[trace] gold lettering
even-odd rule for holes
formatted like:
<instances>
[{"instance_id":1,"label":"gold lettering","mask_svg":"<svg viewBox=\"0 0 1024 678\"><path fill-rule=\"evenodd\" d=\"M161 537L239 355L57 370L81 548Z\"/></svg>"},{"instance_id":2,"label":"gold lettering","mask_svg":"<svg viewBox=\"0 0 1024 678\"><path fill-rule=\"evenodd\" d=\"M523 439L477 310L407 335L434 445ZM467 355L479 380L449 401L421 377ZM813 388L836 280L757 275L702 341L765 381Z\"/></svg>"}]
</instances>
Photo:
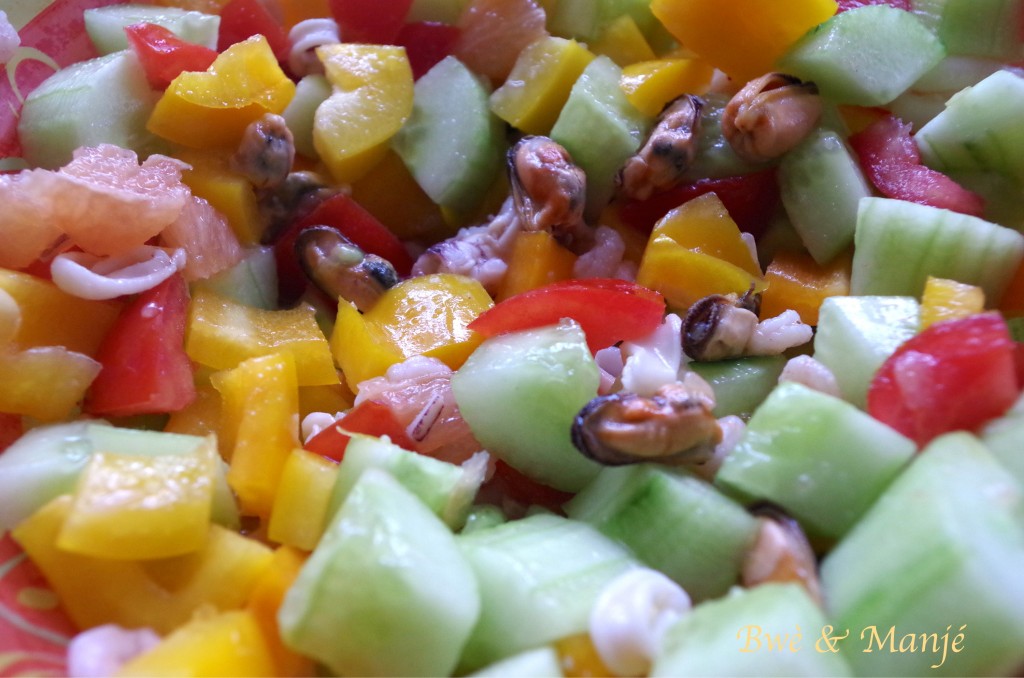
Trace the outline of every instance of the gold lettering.
<instances>
[{"instance_id":1,"label":"gold lettering","mask_svg":"<svg viewBox=\"0 0 1024 678\"><path fill-rule=\"evenodd\" d=\"M867 646L862 652L869 653L873 652L872 647L873 642L879 651L885 650L884 646L886 642L889 644L889 653L896 652L895 641L895 627L891 625L884 637L879 637L877 626L872 625L867 627L861 631L860 637L863 641L866 634L870 633Z\"/></svg>"},{"instance_id":2,"label":"gold lettering","mask_svg":"<svg viewBox=\"0 0 1024 678\"><path fill-rule=\"evenodd\" d=\"M746 640L739 652L750 653L757 652L761 647L761 641L760 637L762 630L760 626L754 625L749 625L740 629L735 636L739 639L745 632L746 636Z\"/></svg>"}]
</instances>

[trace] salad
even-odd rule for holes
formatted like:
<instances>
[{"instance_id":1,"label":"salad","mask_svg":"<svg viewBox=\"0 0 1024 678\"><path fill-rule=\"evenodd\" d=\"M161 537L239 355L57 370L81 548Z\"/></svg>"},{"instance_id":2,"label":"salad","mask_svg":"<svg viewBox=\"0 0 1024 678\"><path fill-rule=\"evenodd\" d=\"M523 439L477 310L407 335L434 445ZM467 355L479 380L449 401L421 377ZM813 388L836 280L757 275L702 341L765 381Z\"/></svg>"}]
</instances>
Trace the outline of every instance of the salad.
<instances>
[{"instance_id":1,"label":"salad","mask_svg":"<svg viewBox=\"0 0 1024 678\"><path fill-rule=\"evenodd\" d=\"M791 0L162 0L147 4L58 0L0 10L0 100L0 294L0 675L346 676L1019 675L1024 666L1024 380L1024 4L1019 0Z\"/></svg>"}]
</instances>

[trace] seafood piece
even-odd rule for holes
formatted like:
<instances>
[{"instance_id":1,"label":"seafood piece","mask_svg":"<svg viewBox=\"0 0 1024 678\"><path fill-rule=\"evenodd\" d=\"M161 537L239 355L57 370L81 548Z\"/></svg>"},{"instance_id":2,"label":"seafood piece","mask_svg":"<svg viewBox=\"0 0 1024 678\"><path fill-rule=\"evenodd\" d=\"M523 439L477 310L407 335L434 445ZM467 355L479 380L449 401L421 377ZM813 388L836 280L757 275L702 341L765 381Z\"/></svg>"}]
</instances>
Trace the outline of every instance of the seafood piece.
<instances>
[{"instance_id":1,"label":"seafood piece","mask_svg":"<svg viewBox=\"0 0 1024 678\"><path fill-rule=\"evenodd\" d=\"M680 183L684 174L693 162L697 151L697 141L704 102L697 96L685 94L666 104L651 132L639 151L626 162L619 174L618 179L622 193L629 198L643 201L655 193L665 191Z\"/></svg>"},{"instance_id":2,"label":"seafood piece","mask_svg":"<svg viewBox=\"0 0 1024 678\"><path fill-rule=\"evenodd\" d=\"M780 157L801 142L816 126L822 114L822 104L816 85L782 73L769 73L746 84L727 104L722 116L722 133L737 155L751 162L764 162Z\"/></svg>"}]
</instances>

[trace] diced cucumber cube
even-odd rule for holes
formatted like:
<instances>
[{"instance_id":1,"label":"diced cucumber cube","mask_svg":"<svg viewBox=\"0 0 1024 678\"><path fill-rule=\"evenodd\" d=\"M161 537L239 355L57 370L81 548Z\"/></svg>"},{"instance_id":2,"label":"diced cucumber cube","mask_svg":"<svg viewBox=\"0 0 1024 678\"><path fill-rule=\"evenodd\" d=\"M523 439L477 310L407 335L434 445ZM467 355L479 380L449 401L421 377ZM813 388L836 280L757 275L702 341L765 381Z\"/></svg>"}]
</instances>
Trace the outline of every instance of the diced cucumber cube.
<instances>
[{"instance_id":1,"label":"diced cucumber cube","mask_svg":"<svg viewBox=\"0 0 1024 678\"><path fill-rule=\"evenodd\" d=\"M857 675L1009 675L1024 663L1024 529L1024 499L1021 488L973 435L955 432L936 439L909 466L821 564L823 596L836 629L851 632L840 648ZM962 632L958 651L952 641Z\"/></svg>"},{"instance_id":2,"label":"diced cucumber cube","mask_svg":"<svg viewBox=\"0 0 1024 678\"><path fill-rule=\"evenodd\" d=\"M870 382L876 372L897 347L915 334L919 326L919 303L913 297L879 296L837 296L824 299L819 311L819 321L814 340L814 357L831 370L836 378L842 397L863 410L866 406L866 397Z\"/></svg>"},{"instance_id":3,"label":"diced cucumber cube","mask_svg":"<svg viewBox=\"0 0 1024 678\"><path fill-rule=\"evenodd\" d=\"M603 533L629 547L642 562L664 573L682 586L695 601L723 595L737 581L744 557L756 538L757 522L747 511L706 482L688 474L653 465L640 465L607 468L587 487L565 505L570 517L590 523Z\"/></svg>"},{"instance_id":4,"label":"diced cucumber cube","mask_svg":"<svg viewBox=\"0 0 1024 678\"><path fill-rule=\"evenodd\" d=\"M1024 393L1003 416L989 422L981 431L980 437L992 453L1017 480L1024 487L1024 433Z\"/></svg>"},{"instance_id":5,"label":"diced cucumber cube","mask_svg":"<svg viewBox=\"0 0 1024 678\"><path fill-rule=\"evenodd\" d=\"M162 7L138 4L117 4L83 10L83 17L86 31L98 53L102 55L127 49L129 45L124 30L128 26L139 23L157 24L169 30L183 40L217 50L220 16L173 7Z\"/></svg>"},{"instance_id":6,"label":"diced cucumber cube","mask_svg":"<svg viewBox=\"0 0 1024 678\"><path fill-rule=\"evenodd\" d=\"M269 310L277 309L278 283L277 269L273 248L269 246L249 246L244 249L243 258L237 264L206 279L194 283L194 288L208 289L221 296L247 306Z\"/></svg>"},{"instance_id":7,"label":"diced cucumber cube","mask_svg":"<svg viewBox=\"0 0 1024 678\"><path fill-rule=\"evenodd\" d=\"M459 668L459 673L476 670L499 660L571 635L588 631L590 611L601 590L617 576L638 564L625 548L585 523L548 514L542 513L458 537L459 544L478 579L482 606L479 620L466 646Z\"/></svg>"},{"instance_id":8,"label":"diced cucumber cube","mask_svg":"<svg viewBox=\"0 0 1024 678\"><path fill-rule=\"evenodd\" d=\"M470 212L477 206L488 188L499 174L505 145L501 120L489 109L489 86L454 57L449 55L417 80L414 89L413 113L392 140L392 147L403 160L422 189L437 204L460 213Z\"/></svg>"},{"instance_id":9,"label":"diced cucumber cube","mask_svg":"<svg viewBox=\"0 0 1024 678\"><path fill-rule=\"evenodd\" d=\"M766 584L750 589L737 589L720 599L703 603L669 629L649 675L653 678L680 676L738 677L850 676L849 668L838 654L816 651L814 645L827 621L822 611L801 586L794 584Z\"/></svg>"},{"instance_id":10,"label":"diced cucumber cube","mask_svg":"<svg viewBox=\"0 0 1024 678\"><path fill-rule=\"evenodd\" d=\"M859 205L850 286L852 295L905 295L919 297L929 276L946 278L981 287L989 304L997 304L1024 255L1024 234L978 218L934 207L888 198L863 198Z\"/></svg>"},{"instance_id":11,"label":"diced cucumber cube","mask_svg":"<svg viewBox=\"0 0 1024 678\"><path fill-rule=\"evenodd\" d=\"M818 128L797 147L783 157L780 163L778 177L782 202L791 221L811 256L820 264L825 265L848 248L854 238L859 200L872 195L872 190L862 171L856 158L837 133L828 129Z\"/></svg>"},{"instance_id":12,"label":"diced cucumber cube","mask_svg":"<svg viewBox=\"0 0 1024 678\"><path fill-rule=\"evenodd\" d=\"M385 471L370 468L362 474L288 592L277 616L286 645L323 663L338 675L382 676L387 675L420 676L450 675L481 609L476 578L459 549L451 532L428 508Z\"/></svg>"},{"instance_id":13,"label":"diced cucumber cube","mask_svg":"<svg viewBox=\"0 0 1024 678\"><path fill-rule=\"evenodd\" d=\"M146 129L146 123L161 93L151 89L139 61L131 51L125 50L73 64L56 72L44 81L26 98L18 124L18 133L25 159L32 165L50 169L58 168L70 162L74 150L79 147L109 143L136 151L141 156L146 156L159 141Z\"/></svg>"},{"instance_id":14,"label":"diced cucumber cube","mask_svg":"<svg viewBox=\"0 0 1024 678\"><path fill-rule=\"evenodd\" d=\"M787 382L779 385L753 414L739 443L726 457L715 478L716 485L746 501L768 500L780 506L800 522L810 535L833 539L845 534L878 497L915 453L916 447L912 441L847 402L794 382Z\"/></svg>"},{"instance_id":15,"label":"diced cucumber cube","mask_svg":"<svg viewBox=\"0 0 1024 678\"><path fill-rule=\"evenodd\" d=\"M528 650L489 665L484 668L469 675L473 678L550 678L564 675L558 652L549 645L532 650Z\"/></svg>"},{"instance_id":16,"label":"diced cucumber cube","mask_svg":"<svg viewBox=\"0 0 1024 678\"><path fill-rule=\"evenodd\" d=\"M926 165L945 172L954 170L983 171L994 171L1006 174L1019 182L1024 181L1024 126L1020 125L1019 113L1024 107L1024 78L1007 70L999 70L972 86L959 91L948 100L945 109L919 130L914 137Z\"/></svg>"},{"instance_id":17,"label":"diced cucumber cube","mask_svg":"<svg viewBox=\"0 0 1024 678\"><path fill-rule=\"evenodd\" d=\"M599 372L579 324L564 320L560 325L506 334L486 339L473 353L451 379L452 390L462 415L484 448L521 472L556 489L572 492L579 490L603 468L584 456L572 444L570 434L575 416L584 405L597 395Z\"/></svg>"},{"instance_id":18,"label":"diced cucumber cube","mask_svg":"<svg viewBox=\"0 0 1024 678\"><path fill-rule=\"evenodd\" d=\"M731 415L747 418L774 388L785 366L786 360L785 356L757 356L709 362L690 362L689 367L709 383L714 390L716 403L713 413L718 418Z\"/></svg>"},{"instance_id":19,"label":"diced cucumber cube","mask_svg":"<svg viewBox=\"0 0 1024 678\"><path fill-rule=\"evenodd\" d=\"M296 151L309 159L318 160L319 156L314 146L313 133L316 109L331 96L333 91L330 83L324 75L312 74L300 79L296 86L294 95L282 114L293 137Z\"/></svg>"},{"instance_id":20,"label":"diced cucumber cube","mask_svg":"<svg viewBox=\"0 0 1024 678\"><path fill-rule=\"evenodd\" d=\"M1024 44L1021 40L1019 27L1024 16L1024 5L1017 0L911 0L912 9L932 31L936 33L949 54L978 56L1008 61L1019 60L1024 54Z\"/></svg>"},{"instance_id":21,"label":"diced cucumber cube","mask_svg":"<svg viewBox=\"0 0 1024 678\"><path fill-rule=\"evenodd\" d=\"M565 148L574 160L585 172L587 180L587 201L586 214L592 219L597 217L612 198L617 174L627 159L638 150L652 121L633 107L620 87L621 68L605 56L599 56L591 62L576 81L564 106L550 133L551 138Z\"/></svg>"},{"instance_id":22,"label":"diced cucumber cube","mask_svg":"<svg viewBox=\"0 0 1024 678\"><path fill-rule=\"evenodd\" d=\"M870 106L882 105L892 101L945 56L943 45L914 14L882 4L858 7L839 13L809 32L779 60L780 70L816 84L823 96L836 103Z\"/></svg>"}]
</instances>

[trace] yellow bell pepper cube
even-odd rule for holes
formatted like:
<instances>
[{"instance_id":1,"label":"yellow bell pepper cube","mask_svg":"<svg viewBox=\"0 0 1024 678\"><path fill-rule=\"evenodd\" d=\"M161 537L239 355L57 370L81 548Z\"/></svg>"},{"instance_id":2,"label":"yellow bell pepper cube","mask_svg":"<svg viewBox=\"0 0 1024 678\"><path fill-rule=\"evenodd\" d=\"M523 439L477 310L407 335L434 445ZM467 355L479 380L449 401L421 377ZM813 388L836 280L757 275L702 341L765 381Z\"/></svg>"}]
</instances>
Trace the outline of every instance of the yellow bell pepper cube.
<instances>
[{"instance_id":1,"label":"yellow bell pepper cube","mask_svg":"<svg viewBox=\"0 0 1024 678\"><path fill-rule=\"evenodd\" d=\"M525 133L543 135L549 133L560 113L574 84L588 64L596 57L593 53L576 41L548 35L526 46L519 55L506 82L491 94L490 107L497 116Z\"/></svg>"},{"instance_id":2,"label":"yellow bell pepper cube","mask_svg":"<svg viewBox=\"0 0 1024 678\"><path fill-rule=\"evenodd\" d=\"M465 276L450 274L432 274L408 279L389 289L369 312L361 314L345 302L340 304L335 328L330 341L333 353L350 387L357 391L359 383L367 379L383 375L389 366L417 354L439 359L456 370L483 339L467 327L470 322L494 304L491 297L479 282Z\"/></svg>"},{"instance_id":3,"label":"yellow bell pepper cube","mask_svg":"<svg viewBox=\"0 0 1024 678\"><path fill-rule=\"evenodd\" d=\"M72 415L84 397L88 388L99 373L101 365L89 356L71 351L59 346L48 346L19 350L9 344L0 348L0 412L30 416L45 422L59 421Z\"/></svg>"},{"instance_id":4,"label":"yellow bell pepper cube","mask_svg":"<svg viewBox=\"0 0 1024 678\"><path fill-rule=\"evenodd\" d=\"M160 137L191 148L234 147L238 145L247 126L267 113L281 114L294 95L296 85L282 70L265 37L258 35L233 45L220 54L205 72L183 72L173 80L157 103L147 123L147 129Z\"/></svg>"},{"instance_id":5,"label":"yellow bell pepper cube","mask_svg":"<svg viewBox=\"0 0 1024 678\"><path fill-rule=\"evenodd\" d=\"M818 264L808 253L781 251L772 259L765 273L767 288L762 294L761 319L774 317L788 310L795 310L805 324L817 326L820 306L826 297L848 295L852 258L850 254L839 256L825 266Z\"/></svg>"},{"instance_id":6,"label":"yellow bell pepper cube","mask_svg":"<svg viewBox=\"0 0 1024 678\"><path fill-rule=\"evenodd\" d=\"M517 233L507 269L495 299L500 301L521 292L537 288L549 283L570 278L573 274L573 269L577 256L569 250L561 246L550 233L543 231Z\"/></svg>"},{"instance_id":7,"label":"yellow bell pepper cube","mask_svg":"<svg viewBox=\"0 0 1024 678\"><path fill-rule=\"evenodd\" d=\"M193 361L220 370L233 368L246 359L281 352L288 353L294 359L298 382L302 386L339 384L339 379L327 340L316 321L314 308L306 303L293 309L277 310L259 309L236 302L205 288L196 289L191 303L186 335L186 352Z\"/></svg>"},{"instance_id":8,"label":"yellow bell pepper cube","mask_svg":"<svg viewBox=\"0 0 1024 678\"><path fill-rule=\"evenodd\" d=\"M596 54L609 57L617 64L622 67L638 62L654 60L656 56L653 50L635 21L629 14L624 14L606 25L597 39L588 46Z\"/></svg>"},{"instance_id":9,"label":"yellow bell pepper cube","mask_svg":"<svg viewBox=\"0 0 1024 678\"><path fill-rule=\"evenodd\" d=\"M788 0L784 2L768 0L651 0L651 10L669 32L684 46L726 73L740 84L771 71L776 61L805 33L834 15L837 9L836 0Z\"/></svg>"},{"instance_id":10,"label":"yellow bell pepper cube","mask_svg":"<svg viewBox=\"0 0 1024 678\"><path fill-rule=\"evenodd\" d=\"M620 81L620 86L631 104L645 114L652 117L658 115L667 103L686 93L698 95L703 94L709 89L715 69L708 63L696 58L666 58L634 63L624 67Z\"/></svg>"},{"instance_id":11,"label":"yellow bell pepper cube","mask_svg":"<svg viewBox=\"0 0 1024 678\"><path fill-rule=\"evenodd\" d=\"M281 639L277 617L279 609L288 591L298 575L309 554L286 545L275 549L271 564L256 586L246 608L253 614L262 629L277 668L276 676L307 676L314 675L314 663L309 659L295 652L286 646Z\"/></svg>"},{"instance_id":12,"label":"yellow bell pepper cube","mask_svg":"<svg viewBox=\"0 0 1024 678\"><path fill-rule=\"evenodd\" d=\"M980 287L963 283L953 280L928 276L922 296L920 314L920 329L923 330L938 322L962 318L984 311L985 303L984 291Z\"/></svg>"},{"instance_id":13,"label":"yellow bell pepper cube","mask_svg":"<svg viewBox=\"0 0 1024 678\"><path fill-rule=\"evenodd\" d=\"M338 472L338 464L319 455L297 447L290 454L284 466L271 515L267 533L270 541L312 552L319 541L325 527L328 506Z\"/></svg>"},{"instance_id":14,"label":"yellow bell pepper cube","mask_svg":"<svg viewBox=\"0 0 1024 678\"><path fill-rule=\"evenodd\" d=\"M182 173L182 181L189 186L194 195L204 199L226 218L232 230L241 243L247 245L259 244L263 229L263 223L256 194L252 184L249 180L231 169L227 155L223 153L184 151L174 155L192 167Z\"/></svg>"},{"instance_id":15,"label":"yellow bell pepper cube","mask_svg":"<svg viewBox=\"0 0 1024 678\"><path fill-rule=\"evenodd\" d=\"M204 545L210 524L214 482L218 462L215 437L209 436L193 453L176 455L134 455L112 454L100 451L92 456L79 478L70 515L63 525L57 541L58 547L71 552L102 558L135 560L172 557L195 551Z\"/></svg>"},{"instance_id":16,"label":"yellow bell pepper cube","mask_svg":"<svg viewBox=\"0 0 1024 678\"><path fill-rule=\"evenodd\" d=\"M644 253L637 275L637 282L663 293L670 310L681 312L703 297L712 294L744 293L753 287L755 292L763 291L765 285L760 267L741 236L741 232L717 196L711 192L694 199L671 211L656 224Z\"/></svg>"},{"instance_id":17,"label":"yellow bell pepper cube","mask_svg":"<svg viewBox=\"0 0 1024 678\"><path fill-rule=\"evenodd\" d=\"M62 495L43 506L10 533L47 579L73 623L81 630L112 623L129 628L150 627L164 635L189 620L197 610L206 607L221 610L242 608L272 561L272 551L265 545L217 525L211 525L204 547L197 552L172 558L144 561L113 560L76 554L56 547L58 536L72 509L72 495Z\"/></svg>"},{"instance_id":18,"label":"yellow bell pepper cube","mask_svg":"<svg viewBox=\"0 0 1024 678\"><path fill-rule=\"evenodd\" d=\"M181 676L216 678L226 676L275 676L276 666L266 638L252 613L247 610L235 610L212 615L200 615L174 631L154 647L134 657L120 667L115 675L119 677L145 676L170 678Z\"/></svg>"},{"instance_id":19,"label":"yellow bell pepper cube","mask_svg":"<svg viewBox=\"0 0 1024 678\"><path fill-rule=\"evenodd\" d=\"M21 348L45 346L62 346L68 350L94 357L100 343L115 321L123 305L120 301L97 301L81 299L59 289L53 282L25 273L0 268L0 290L7 292L21 309L21 324L13 339Z\"/></svg>"},{"instance_id":20,"label":"yellow bell pepper cube","mask_svg":"<svg viewBox=\"0 0 1024 678\"><path fill-rule=\"evenodd\" d=\"M454 230L448 226L439 206L426 194L412 175L404 161L393 151L389 150L381 161L364 176L352 184L352 198L380 221L402 240L420 240L426 242L434 242L454 234ZM394 196L403 196L399 201Z\"/></svg>"},{"instance_id":21,"label":"yellow bell pepper cube","mask_svg":"<svg viewBox=\"0 0 1024 678\"><path fill-rule=\"evenodd\" d=\"M341 183L351 183L362 177L387 154L389 141L411 115L413 106L413 75L404 47L394 46L345 43L317 47L317 55L324 64L326 76L336 91L318 107L314 117L313 136L314 147L335 180Z\"/></svg>"},{"instance_id":22,"label":"yellow bell pepper cube","mask_svg":"<svg viewBox=\"0 0 1024 678\"><path fill-rule=\"evenodd\" d=\"M171 413L163 430L167 432L204 436L217 433L221 425L221 396L213 387L207 384L203 384L196 387L196 398L184 408L175 412Z\"/></svg>"},{"instance_id":23,"label":"yellow bell pepper cube","mask_svg":"<svg viewBox=\"0 0 1024 678\"><path fill-rule=\"evenodd\" d=\"M212 382L223 398L221 435L228 453L230 466L227 476L228 482L238 497L241 511L245 515L269 518L283 468L292 449L300 446L298 435L298 389L293 358L287 353L277 353L246 360L233 369L213 375Z\"/></svg>"}]
</instances>

